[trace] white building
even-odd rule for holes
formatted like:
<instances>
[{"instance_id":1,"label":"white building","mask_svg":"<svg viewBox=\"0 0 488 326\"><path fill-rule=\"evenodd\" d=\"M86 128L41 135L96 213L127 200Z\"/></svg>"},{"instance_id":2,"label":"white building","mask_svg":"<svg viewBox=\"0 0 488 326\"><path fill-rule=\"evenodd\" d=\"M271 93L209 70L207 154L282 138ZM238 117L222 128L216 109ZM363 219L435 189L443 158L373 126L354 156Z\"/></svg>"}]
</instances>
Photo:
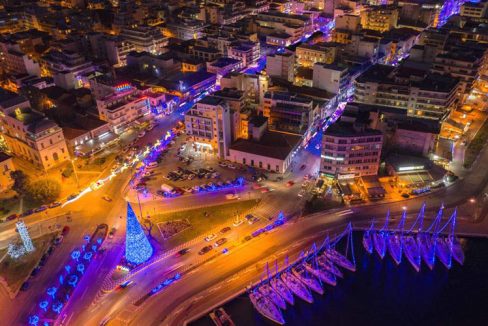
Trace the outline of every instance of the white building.
<instances>
[{"instance_id":1,"label":"white building","mask_svg":"<svg viewBox=\"0 0 488 326\"><path fill-rule=\"evenodd\" d=\"M146 26L139 26L137 27L125 28L120 35L125 41L132 43L135 47L136 51L142 52L144 51L149 52L153 54L160 54L164 52L163 48L168 45L168 39L165 37L163 35L158 28L154 27Z\"/></svg>"},{"instance_id":2,"label":"white building","mask_svg":"<svg viewBox=\"0 0 488 326\"><path fill-rule=\"evenodd\" d=\"M275 77L279 77L287 80L293 82L295 74L294 69L295 56L293 52L289 51L285 51L284 53L278 53L271 55L266 56L266 72L268 76Z\"/></svg>"},{"instance_id":3,"label":"white building","mask_svg":"<svg viewBox=\"0 0 488 326\"><path fill-rule=\"evenodd\" d=\"M222 159L227 157L232 138L231 110L224 99L211 96L207 96L201 100L185 114L186 133L191 137L196 149L200 151L218 155Z\"/></svg>"},{"instance_id":4,"label":"white building","mask_svg":"<svg viewBox=\"0 0 488 326\"><path fill-rule=\"evenodd\" d=\"M350 80L347 66L339 64L330 64L318 63L314 65L313 72L313 87L326 90L327 91L334 94L338 94L342 90L346 88Z\"/></svg>"}]
</instances>

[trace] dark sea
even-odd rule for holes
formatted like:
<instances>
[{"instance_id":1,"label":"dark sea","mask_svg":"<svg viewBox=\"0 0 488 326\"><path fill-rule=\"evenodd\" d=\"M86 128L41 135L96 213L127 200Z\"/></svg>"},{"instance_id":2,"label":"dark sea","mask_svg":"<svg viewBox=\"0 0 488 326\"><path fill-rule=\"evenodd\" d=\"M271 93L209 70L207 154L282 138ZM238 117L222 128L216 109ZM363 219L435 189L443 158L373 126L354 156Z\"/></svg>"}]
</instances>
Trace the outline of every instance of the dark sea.
<instances>
[{"instance_id":1,"label":"dark sea","mask_svg":"<svg viewBox=\"0 0 488 326\"><path fill-rule=\"evenodd\" d=\"M405 257L398 267L388 255L382 260L376 254L368 256L361 244L361 234L354 233L354 245L357 268L356 273L346 272L343 280L338 279L337 287L325 286L325 294L321 296L314 294L314 304L309 304L296 298L294 306L288 307L284 314L286 325L376 325L488 325L488 239L471 238L462 239L465 250L465 263L462 267L453 261L453 267L448 271L439 261L432 272L424 263L419 273L415 272ZM241 295L223 307L231 316L236 325L276 325L261 316L254 308L246 295ZM205 326L214 325L208 315L193 323L192 326Z\"/></svg>"}]
</instances>

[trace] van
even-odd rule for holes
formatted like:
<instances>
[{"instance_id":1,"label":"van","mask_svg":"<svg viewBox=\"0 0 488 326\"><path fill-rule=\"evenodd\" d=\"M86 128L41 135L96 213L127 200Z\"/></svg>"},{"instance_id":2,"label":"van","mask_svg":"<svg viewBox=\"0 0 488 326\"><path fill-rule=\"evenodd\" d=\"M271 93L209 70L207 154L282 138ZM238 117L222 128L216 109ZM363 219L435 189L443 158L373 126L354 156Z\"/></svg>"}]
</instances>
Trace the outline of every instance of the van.
<instances>
[{"instance_id":1,"label":"van","mask_svg":"<svg viewBox=\"0 0 488 326\"><path fill-rule=\"evenodd\" d=\"M152 169L157 167L158 165L158 163L153 161L146 165L147 168Z\"/></svg>"}]
</instances>

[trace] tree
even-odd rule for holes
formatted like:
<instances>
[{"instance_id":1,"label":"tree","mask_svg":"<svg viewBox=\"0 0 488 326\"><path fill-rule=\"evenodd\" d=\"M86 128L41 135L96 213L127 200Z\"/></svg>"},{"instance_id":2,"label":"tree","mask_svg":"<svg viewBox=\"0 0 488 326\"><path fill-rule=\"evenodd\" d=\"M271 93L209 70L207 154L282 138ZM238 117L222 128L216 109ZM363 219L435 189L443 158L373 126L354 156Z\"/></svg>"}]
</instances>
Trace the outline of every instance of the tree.
<instances>
[{"instance_id":1,"label":"tree","mask_svg":"<svg viewBox=\"0 0 488 326\"><path fill-rule=\"evenodd\" d=\"M29 196L35 201L41 204L47 204L55 201L59 196L61 191L61 187L59 182L49 179L40 180L35 182L30 185L28 192Z\"/></svg>"},{"instance_id":2,"label":"tree","mask_svg":"<svg viewBox=\"0 0 488 326\"><path fill-rule=\"evenodd\" d=\"M10 174L11 177L14 181L12 188L15 191L20 195L25 195L29 187L30 182L29 178L24 172L20 170L15 170L17 171L11 171Z\"/></svg>"}]
</instances>

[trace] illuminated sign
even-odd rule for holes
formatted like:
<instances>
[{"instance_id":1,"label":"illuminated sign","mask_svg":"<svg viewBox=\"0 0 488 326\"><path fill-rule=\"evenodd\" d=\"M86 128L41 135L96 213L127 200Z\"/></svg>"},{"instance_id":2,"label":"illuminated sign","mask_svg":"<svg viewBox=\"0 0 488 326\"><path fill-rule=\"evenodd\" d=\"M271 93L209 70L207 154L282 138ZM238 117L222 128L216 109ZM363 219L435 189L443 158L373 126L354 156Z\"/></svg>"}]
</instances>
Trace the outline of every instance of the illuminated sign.
<instances>
[{"instance_id":1,"label":"illuminated sign","mask_svg":"<svg viewBox=\"0 0 488 326\"><path fill-rule=\"evenodd\" d=\"M128 83L122 83L116 86L115 87L116 92L122 92L128 90L129 90L133 87Z\"/></svg>"}]
</instances>

